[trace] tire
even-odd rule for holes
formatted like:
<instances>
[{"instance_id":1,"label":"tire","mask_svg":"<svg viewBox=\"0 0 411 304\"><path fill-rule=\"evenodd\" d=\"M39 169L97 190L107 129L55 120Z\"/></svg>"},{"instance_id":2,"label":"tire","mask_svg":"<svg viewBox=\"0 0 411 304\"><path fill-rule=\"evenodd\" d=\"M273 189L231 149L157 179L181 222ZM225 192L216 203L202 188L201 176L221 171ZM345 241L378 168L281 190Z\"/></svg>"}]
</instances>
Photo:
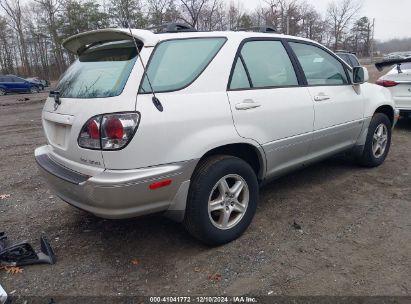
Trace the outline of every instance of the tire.
<instances>
[{"instance_id":1,"label":"tire","mask_svg":"<svg viewBox=\"0 0 411 304\"><path fill-rule=\"evenodd\" d=\"M30 89L30 93L32 94L36 94L39 93L39 89L35 87L31 87Z\"/></svg>"},{"instance_id":2,"label":"tire","mask_svg":"<svg viewBox=\"0 0 411 304\"><path fill-rule=\"evenodd\" d=\"M0 89L0 96L2 96L6 95L7 92L5 92L7 91L1 88Z\"/></svg>"},{"instance_id":3,"label":"tire","mask_svg":"<svg viewBox=\"0 0 411 304\"><path fill-rule=\"evenodd\" d=\"M259 193L259 187L256 175L248 163L236 157L222 155L208 158L201 162L194 173L190 187L188 198L184 224L189 233L207 245L216 246L228 243L238 238L243 234L250 224L254 216L256 211ZM234 186L238 186L237 191L236 190ZM239 186L243 184L242 188ZM215 209L213 212L211 208Z\"/></svg>"},{"instance_id":4,"label":"tire","mask_svg":"<svg viewBox=\"0 0 411 304\"><path fill-rule=\"evenodd\" d=\"M359 159L359 163L363 166L371 168L379 166L383 164L389 152L391 144L392 132L392 125L390 120L386 115L381 113L376 113L373 117L370 123L369 129L366 142L363 153Z\"/></svg>"}]
</instances>

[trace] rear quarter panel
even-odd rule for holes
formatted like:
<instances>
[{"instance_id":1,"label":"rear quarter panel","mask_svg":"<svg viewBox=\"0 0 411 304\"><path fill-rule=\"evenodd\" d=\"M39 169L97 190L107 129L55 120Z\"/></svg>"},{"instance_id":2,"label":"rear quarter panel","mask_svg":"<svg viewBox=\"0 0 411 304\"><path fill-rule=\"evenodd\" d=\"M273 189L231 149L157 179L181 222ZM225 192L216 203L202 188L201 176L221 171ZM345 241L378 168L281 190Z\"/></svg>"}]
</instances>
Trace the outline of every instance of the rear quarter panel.
<instances>
[{"instance_id":1,"label":"rear quarter panel","mask_svg":"<svg viewBox=\"0 0 411 304\"><path fill-rule=\"evenodd\" d=\"M387 88L370 83L366 83L362 85L361 84L360 88L365 97L364 110L364 118L368 118L372 117L377 109L382 106L386 105L390 106L395 110L395 104L392 96L390 92Z\"/></svg>"}]
</instances>

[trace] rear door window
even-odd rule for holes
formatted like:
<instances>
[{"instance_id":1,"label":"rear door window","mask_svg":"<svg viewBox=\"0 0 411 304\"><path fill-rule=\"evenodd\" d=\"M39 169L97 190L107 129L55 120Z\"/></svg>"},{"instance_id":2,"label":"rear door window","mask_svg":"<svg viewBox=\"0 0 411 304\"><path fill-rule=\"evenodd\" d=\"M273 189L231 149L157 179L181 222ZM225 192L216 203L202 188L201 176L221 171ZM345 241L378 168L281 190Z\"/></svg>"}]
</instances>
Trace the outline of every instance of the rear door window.
<instances>
[{"instance_id":1,"label":"rear door window","mask_svg":"<svg viewBox=\"0 0 411 304\"><path fill-rule=\"evenodd\" d=\"M336 58L329 53L319 47L303 43L290 42L290 45L294 51L301 65L307 80L308 85L318 85L322 86L327 85L345 85L349 83L347 77L347 75L342 63Z\"/></svg>"},{"instance_id":2,"label":"rear door window","mask_svg":"<svg viewBox=\"0 0 411 304\"><path fill-rule=\"evenodd\" d=\"M281 41L251 41L244 44L237 62L230 85L230 89L265 88L285 87L294 86L298 86L298 80L293 65ZM247 80L249 75L250 82Z\"/></svg>"},{"instance_id":3,"label":"rear door window","mask_svg":"<svg viewBox=\"0 0 411 304\"><path fill-rule=\"evenodd\" d=\"M121 94L129 77L136 60L137 51L133 42L129 41L117 41L93 47L85 51L64 74L58 84L56 90L60 92L60 96L64 98L82 98L86 99L93 98L113 97Z\"/></svg>"},{"instance_id":4,"label":"rear door window","mask_svg":"<svg viewBox=\"0 0 411 304\"><path fill-rule=\"evenodd\" d=\"M147 71L148 76L155 92L164 92L180 90L188 86L196 80L211 62L226 42L226 38L192 38L188 39L171 40L160 43L157 47L150 61ZM145 93L151 92L150 84L145 76L140 92Z\"/></svg>"},{"instance_id":5,"label":"rear door window","mask_svg":"<svg viewBox=\"0 0 411 304\"><path fill-rule=\"evenodd\" d=\"M251 83L248 77L247 72L244 66L243 62L240 57L237 61L236 66L234 70L231 82L230 89L247 89L251 88Z\"/></svg>"}]
</instances>

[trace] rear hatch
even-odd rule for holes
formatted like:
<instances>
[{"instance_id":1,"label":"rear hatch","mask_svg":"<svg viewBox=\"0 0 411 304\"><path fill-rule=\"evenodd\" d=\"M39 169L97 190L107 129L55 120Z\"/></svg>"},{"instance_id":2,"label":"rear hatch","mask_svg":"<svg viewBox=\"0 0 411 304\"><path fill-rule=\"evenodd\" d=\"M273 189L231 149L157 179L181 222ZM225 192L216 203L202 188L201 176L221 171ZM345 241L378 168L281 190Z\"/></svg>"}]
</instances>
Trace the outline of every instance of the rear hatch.
<instances>
[{"instance_id":1,"label":"rear hatch","mask_svg":"<svg viewBox=\"0 0 411 304\"><path fill-rule=\"evenodd\" d=\"M136 96L142 73L140 65L136 64L137 58L137 50L128 33L120 30L104 30L78 35L67 40L63 45L67 49L79 57L61 77L55 89L60 95L59 104L51 93L45 104L42 117L44 130L51 149L51 157L67 167L80 172L87 173L87 167L96 168L105 168L102 151L81 148L78 143L78 137L83 127L89 119L97 115L122 112L135 111ZM143 39L137 40L139 47L143 47Z\"/></svg>"}]
</instances>

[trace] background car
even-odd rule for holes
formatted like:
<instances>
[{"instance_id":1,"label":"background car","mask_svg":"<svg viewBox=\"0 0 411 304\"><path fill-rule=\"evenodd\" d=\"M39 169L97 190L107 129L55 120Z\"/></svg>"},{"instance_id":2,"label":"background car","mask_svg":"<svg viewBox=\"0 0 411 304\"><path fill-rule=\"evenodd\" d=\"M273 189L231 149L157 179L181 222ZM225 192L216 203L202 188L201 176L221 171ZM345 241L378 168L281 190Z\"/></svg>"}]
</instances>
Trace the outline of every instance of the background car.
<instances>
[{"instance_id":1,"label":"background car","mask_svg":"<svg viewBox=\"0 0 411 304\"><path fill-rule=\"evenodd\" d=\"M35 84L28 81L20 77L19 77L12 75L7 75L3 76L0 76L0 96L4 95L10 92L23 93L38 93L39 91L39 87Z\"/></svg>"},{"instance_id":2,"label":"background car","mask_svg":"<svg viewBox=\"0 0 411 304\"><path fill-rule=\"evenodd\" d=\"M353 53L348 51L340 50L339 50L334 53L336 54L348 64L352 67L358 66L362 66L361 65L355 53Z\"/></svg>"},{"instance_id":3,"label":"background car","mask_svg":"<svg viewBox=\"0 0 411 304\"><path fill-rule=\"evenodd\" d=\"M403 62L406 61L411 61L411 59L407 58L409 59L396 60L377 64L377 68L381 69L385 66L392 66L391 70L386 74L378 79L376 83L381 86L388 88L390 90L397 107L400 111L400 115L404 117L410 117L411 113L411 62Z\"/></svg>"},{"instance_id":4,"label":"background car","mask_svg":"<svg viewBox=\"0 0 411 304\"><path fill-rule=\"evenodd\" d=\"M32 78L28 78L24 79L35 85L38 86L38 87L40 90L44 90L45 86L44 82L38 78L37 77L33 77Z\"/></svg>"}]
</instances>

